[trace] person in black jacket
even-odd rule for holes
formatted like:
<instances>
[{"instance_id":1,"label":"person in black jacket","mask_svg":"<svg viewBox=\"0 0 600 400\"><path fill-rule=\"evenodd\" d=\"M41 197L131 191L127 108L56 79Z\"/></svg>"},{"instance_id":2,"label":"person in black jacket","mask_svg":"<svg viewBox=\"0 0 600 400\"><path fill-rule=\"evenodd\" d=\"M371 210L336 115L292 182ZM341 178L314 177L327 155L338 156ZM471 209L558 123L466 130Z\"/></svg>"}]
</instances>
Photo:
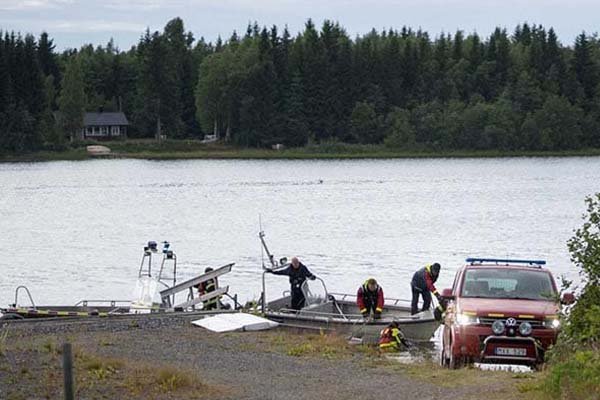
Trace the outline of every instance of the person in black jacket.
<instances>
[{"instance_id":1,"label":"person in black jacket","mask_svg":"<svg viewBox=\"0 0 600 400\"><path fill-rule=\"evenodd\" d=\"M305 306L305 297L301 289L302 284L308 279L312 280L316 279L316 276L310 272L306 266L299 261L297 257L292 257L291 264L287 268L279 270L267 269L267 272L277 275L283 275L288 276L291 287L291 308L295 310L299 310Z\"/></svg>"},{"instance_id":2,"label":"person in black jacket","mask_svg":"<svg viewBox=\"0 0 600 400\"><path fill-rule=\"evenodd\" d=\"M442 299L434 284L437 280L439 276L441 267L439 263L433 263L422 268L415 272L412 278L411 283L412 298L411 307L411 314L413 315L418 312L418 300L421 295L423 299L423 305L421 311L429 310L431 304L432 298L431 294L435 295L441 305L443 303Z\"/></svg>"}]
</instances>

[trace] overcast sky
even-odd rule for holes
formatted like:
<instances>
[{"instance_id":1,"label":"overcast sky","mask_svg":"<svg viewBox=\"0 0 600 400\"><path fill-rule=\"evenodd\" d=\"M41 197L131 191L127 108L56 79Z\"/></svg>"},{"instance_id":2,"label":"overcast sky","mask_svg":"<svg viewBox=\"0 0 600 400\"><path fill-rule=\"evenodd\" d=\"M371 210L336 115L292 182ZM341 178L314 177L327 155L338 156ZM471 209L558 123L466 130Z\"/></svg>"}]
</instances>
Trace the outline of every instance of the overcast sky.
<instances>
[{"instance_id":1,"label":"overcast sky","mask_svg":"<svg viewBox=\"0 0 600 400\"><path fill-rule=\"evenodd\" d=\"M45 30L53 37L59 50L70 47L78 47L84 43L105 44L112 37L119 48L126 49L136 43L145 29L162 30L166 22L177 16L182 18L188 31L192 31L197 39L202 36L213 42L219 34L226 39L234 29L243 33L249 21L256 21L261 25L288 25L293 34L298 32L309 17L319 25L325 18L337 21L353 36L367 32L373 28L400 28L404 25L425 30L434 36L441 32L453 32L458 29L488 35L495 26L507 27L510 33L517 24L525 21L554 27L563 44L570 44L581 31L592 33L600 30L600 0L381 0L375 1L353 0L112 0L0 0L0 29L38 34Z\"/></svg>"}]
</instances>

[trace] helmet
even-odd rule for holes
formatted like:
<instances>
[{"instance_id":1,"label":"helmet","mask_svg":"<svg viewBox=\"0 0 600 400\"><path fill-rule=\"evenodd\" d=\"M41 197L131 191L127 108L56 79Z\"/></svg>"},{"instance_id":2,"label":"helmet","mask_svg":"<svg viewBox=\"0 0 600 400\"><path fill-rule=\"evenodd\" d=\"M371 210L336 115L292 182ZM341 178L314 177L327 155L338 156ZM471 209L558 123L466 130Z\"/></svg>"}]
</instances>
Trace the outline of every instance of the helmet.
<instances>
[{"instance_id":1,"label":"helmet","mask_svg":"<svg viewBox=\"0 0 600 400\"><path fill-rule=\"evenodd\" d=\"M431 267L431 274L436 277L439 275L441 267L439 263L433 263Z\"/></svg>"}]
</instances>

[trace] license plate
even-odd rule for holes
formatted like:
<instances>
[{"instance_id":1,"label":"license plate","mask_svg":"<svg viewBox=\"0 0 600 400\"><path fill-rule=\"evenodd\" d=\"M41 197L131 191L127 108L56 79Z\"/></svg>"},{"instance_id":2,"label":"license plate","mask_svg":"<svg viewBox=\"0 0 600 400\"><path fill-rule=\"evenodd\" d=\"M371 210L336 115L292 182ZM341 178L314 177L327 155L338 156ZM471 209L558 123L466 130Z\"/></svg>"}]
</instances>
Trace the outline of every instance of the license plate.
<instances>
[{"instance_id":1,"label":"license plate","mask_svg":"<svg viewBox=\"0 0 600 400\"><path fill-rule=\"evenodd\" d=\"M496 355L507 356L526 356L528 351L524 348L512 348L498 347L495 349Z\"/></svg>"}]
</instances>

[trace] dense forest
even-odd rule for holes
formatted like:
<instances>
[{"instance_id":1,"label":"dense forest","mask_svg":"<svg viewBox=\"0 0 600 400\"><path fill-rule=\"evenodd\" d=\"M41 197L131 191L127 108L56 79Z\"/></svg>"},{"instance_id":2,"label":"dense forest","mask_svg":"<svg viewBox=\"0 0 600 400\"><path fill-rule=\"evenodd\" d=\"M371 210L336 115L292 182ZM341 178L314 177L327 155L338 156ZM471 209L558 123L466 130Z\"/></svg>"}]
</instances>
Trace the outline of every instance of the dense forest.
<instances>
[{"instance_id":1,"label":"dense forest","mask_svg":"<svg viewBox=\"0 0 600 400\"><path fill-rule=\"evenodd\" d=\"M510 32L497 27L488 38L461 32L431 36L426 32L410 29L373 31L352 39L339 24L326 20L319 29L308 19L302 32L292 37L286 28L249 26L242 36L234 31L229 39L209 43L186 32L181 18L170 20L162 32L144 32L137 45L126 51L118 50L111 40L106 46L87 45L59 53L47 32L38 37L11 32L0 32L0 153L19 153L47 149L65 149L73 139L73 133L82 126L84 111L122 110L131 122L129 138L154 137L158 123L169 139L198 138L215 133L226 142L245 147L266 147L279 142L289 146L337 142L384 145L391 148L440 150L467 149L525 150L555 150L600 147L600 42L595 35L579 34L572 45L561 45L553 29L524 23Z\"/></svg>"}]
</instances>

